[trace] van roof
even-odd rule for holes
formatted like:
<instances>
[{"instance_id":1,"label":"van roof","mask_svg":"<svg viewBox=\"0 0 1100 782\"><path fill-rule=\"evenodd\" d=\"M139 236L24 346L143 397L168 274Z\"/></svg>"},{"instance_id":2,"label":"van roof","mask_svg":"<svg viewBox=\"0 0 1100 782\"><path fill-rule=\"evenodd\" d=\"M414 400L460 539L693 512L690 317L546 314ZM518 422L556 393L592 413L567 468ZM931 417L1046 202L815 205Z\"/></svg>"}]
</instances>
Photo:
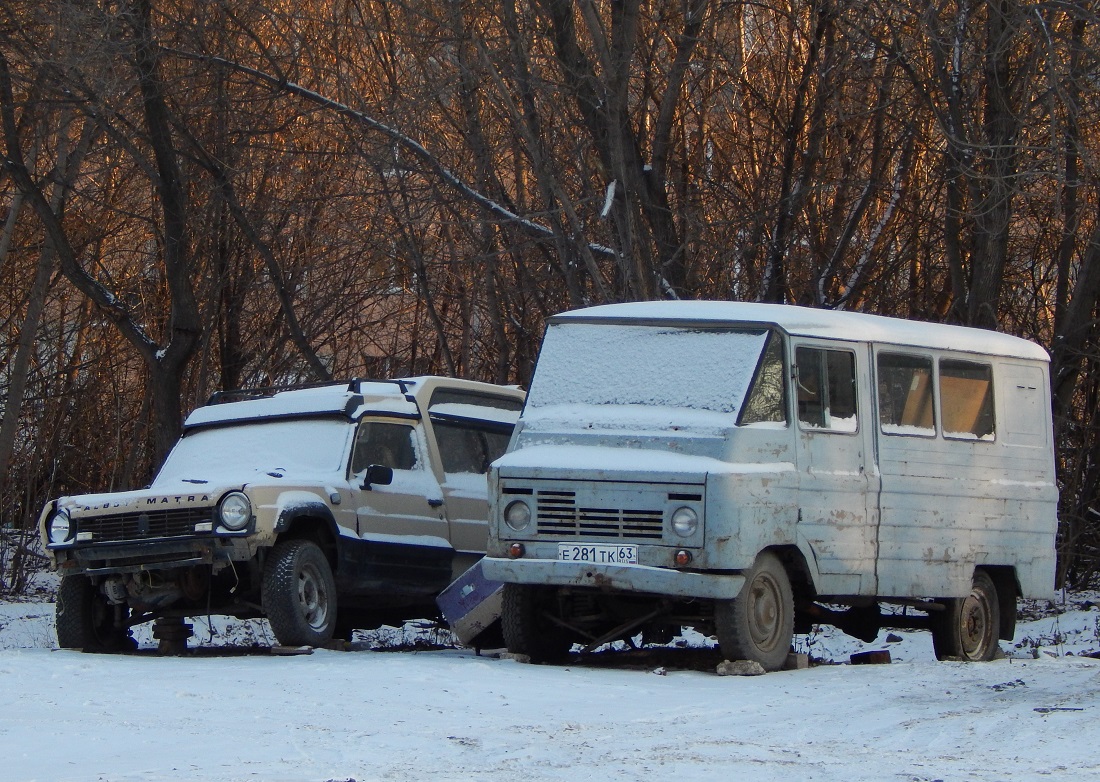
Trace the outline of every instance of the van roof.
<instances>
[{"instance_id":1,"label":"van roof","mask_svg":"<svg viewBox=\"0 0 1100 782\"><path fill-rule=\"evenodd\" d=\"M1048 361L1050 357L1043 348L1031 341L989 330L924 322L853 312L819 309L790 305L718 301L651 301L604 305L575 310L555 315L550 322L583 321L611 321L718 325L743 324L775 326L791 335L827 338L859 342L872 342Z\"/></svg>"}]
</instances>

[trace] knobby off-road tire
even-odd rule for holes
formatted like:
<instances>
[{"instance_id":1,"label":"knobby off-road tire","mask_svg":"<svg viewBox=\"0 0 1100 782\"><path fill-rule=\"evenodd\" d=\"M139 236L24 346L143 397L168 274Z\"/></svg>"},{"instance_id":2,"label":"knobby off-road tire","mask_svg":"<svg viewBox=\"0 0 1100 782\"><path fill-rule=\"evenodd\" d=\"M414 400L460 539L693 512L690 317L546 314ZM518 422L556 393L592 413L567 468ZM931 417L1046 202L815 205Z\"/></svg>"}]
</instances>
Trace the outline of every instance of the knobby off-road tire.
<instances>
[{"instance_id":1,"label":"knobby off-road tire","mask_svg":"<svg viewBox=\"0 0 1100 782\"><path fill-rule=\"evenodd\" d=\"M503 588L501 622L505 644L510 653L526 655L533 662L559 662L564 660L572 646L572 642L566 630L546 617L546 612L552 608L553 591L532 586L516 584L506 584Z\"/></svg>"},{"instance_id":2,"label":"knobby off-road tire","mask_svg":"<svg viewBox=\"0 0 1100 782\"><path fill-rule=\"evenodd\" d=\"M127 626L115 626L116 609L90 580L86 575L70 575L62 578L57 595L55 614L55 627L59 647L99 653L129 651L136 647ZM124 622L129 616L129 608L123 607L121 617Z\"/></svg>"},{"instance_id":3,"label":"knobby off-road tire","mask_svg":"<svg viewBox=\"0 0 1100 782\"><path fill-rule=\"evenodd\" d=\"M939 660L987 661L993 659L999 647L1000 607L996 585L984 570L975 570L970 596L944 600L945 610L932 614L931 628L935 654Z\"/></svg>"},{"instance_id":4,"label":"knobby off-road tire","mask_svg":"<svg viewBox=\"0 0 1100 782\"><path fill-rule=\"evenodd\" d=\"M322 646L333 638L337 616L336 587L330 563L320 548L310 540L290 540L277 543L268 559L261 586L261 596L263 608L278 642L285 646Z\"/></svg>"},{"instance_id":5,"label":"knobby off-road tire","mask_svg":"<svg viewBox=\"0 0 1100 782\"><path fill-rule=\"evenodd\" d=\"M794 616L793 595L788 575L779 559L771 552L763 552L757 558L752 568L746 574L746 582L737 598L716 602L714 610L717 636L722 653L728 660L748 660L757 662L767 671L781 670L785 665L793 637Z\"/></svg>"}]
</instances>

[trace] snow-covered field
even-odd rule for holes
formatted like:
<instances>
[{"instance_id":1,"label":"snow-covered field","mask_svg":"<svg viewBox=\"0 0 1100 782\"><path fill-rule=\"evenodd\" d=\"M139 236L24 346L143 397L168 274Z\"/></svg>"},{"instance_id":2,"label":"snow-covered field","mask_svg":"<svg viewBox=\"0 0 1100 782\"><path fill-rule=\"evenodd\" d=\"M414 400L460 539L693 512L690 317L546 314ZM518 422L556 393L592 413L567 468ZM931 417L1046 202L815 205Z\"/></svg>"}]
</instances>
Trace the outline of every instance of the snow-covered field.
<instances>
[{"instance_id":1,"label":"snow-covered field","mask_svg":"<svg viewBox=\"0 0 1100 782\"><path fill-rule=\"evenodd\" d=\"M389 780L704 780L960 780L1100 779L1100 660L1088 657L1100 650L1100 596L1078 594L1041 618L1022 622L1006 659L985 664L937 663L927 633L885 631L870 645L830 631L797 638L801 649L830 664L754 677L719 677L690 649L657 657L627 653L553 668L451 648L401 652L380 650L424 635L414 627L366 636L349 651L317 651L310 655L283 657L267 653L273 639L261 623L196 625L195 652L183 657L158 657L147 633L134 656L98 656L54 649L53 606L47 599L0 603L0 780L131 782L151 780L301 782ZM849 665L851 652L889 649L890 665Z\"/></svg>"}]
</instances>

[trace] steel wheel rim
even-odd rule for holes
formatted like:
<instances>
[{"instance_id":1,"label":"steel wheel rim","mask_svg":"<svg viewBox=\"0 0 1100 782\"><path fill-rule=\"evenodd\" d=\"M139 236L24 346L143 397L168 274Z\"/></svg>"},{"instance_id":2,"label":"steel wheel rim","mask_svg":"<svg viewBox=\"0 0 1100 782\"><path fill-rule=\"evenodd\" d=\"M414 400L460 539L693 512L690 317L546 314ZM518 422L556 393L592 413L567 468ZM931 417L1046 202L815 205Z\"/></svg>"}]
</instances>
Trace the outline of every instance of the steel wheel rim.
<instances>
[{"instance_id":1,"label":"steel wheel rim","mask_svg":"<svg viewBox=\"0 0 1100 782\"><path fill-rule=\"evenodd\" d=\"M750 590L750 599L747 614L750 636L754 645L760 650L769 651L775 647L781 634L782 594L779 583L770 574L761 573L753 580Z\"/></svg>"},{"instance_id":2,"label":"steel wheel rim","mask_svg":"<svg viewBox=\"0 0 1100 782\"><path fill-rule=\"evenodd\" d=\"M314 630L320 630L326 625L328 614L328 594L323 580L315 566L307 565L301 569L298 579L298 590L299 604L304 620Z\"/></svg>"},{"instance_id":3,"label":"steel wheel rim","mask_svg":"<svg viewBox=\"0 0 1100 782\"><path fill-rule=\"evenodd\" d=\"M988 597L983 590L974 590L969 596L964 599L960 614L960 635L962 650L967 659L976 660L983 657L991 642L993 630L991 620L992 613Z\"/></svg>"}]
</instances>

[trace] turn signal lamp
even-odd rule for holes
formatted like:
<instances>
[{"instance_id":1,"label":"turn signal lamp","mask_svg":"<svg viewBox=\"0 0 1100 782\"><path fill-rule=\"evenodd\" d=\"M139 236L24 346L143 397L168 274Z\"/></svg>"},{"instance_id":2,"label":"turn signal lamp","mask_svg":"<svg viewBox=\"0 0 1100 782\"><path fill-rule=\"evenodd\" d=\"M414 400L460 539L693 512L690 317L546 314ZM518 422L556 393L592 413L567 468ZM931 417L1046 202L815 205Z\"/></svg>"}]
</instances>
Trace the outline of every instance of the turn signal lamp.
<instances>
[{"instance_id":1,"label":"turn signal lamp","mask_svg":"<svg viewBox=\"0 0 1100 782\"><path fill-rule=\"evenodd\" d=\"M511 544L509 548L509 555L513 558L517 559L523 557L525 553L525 548L523 544L517 542Z\"/></svg>"}]
</instances>

